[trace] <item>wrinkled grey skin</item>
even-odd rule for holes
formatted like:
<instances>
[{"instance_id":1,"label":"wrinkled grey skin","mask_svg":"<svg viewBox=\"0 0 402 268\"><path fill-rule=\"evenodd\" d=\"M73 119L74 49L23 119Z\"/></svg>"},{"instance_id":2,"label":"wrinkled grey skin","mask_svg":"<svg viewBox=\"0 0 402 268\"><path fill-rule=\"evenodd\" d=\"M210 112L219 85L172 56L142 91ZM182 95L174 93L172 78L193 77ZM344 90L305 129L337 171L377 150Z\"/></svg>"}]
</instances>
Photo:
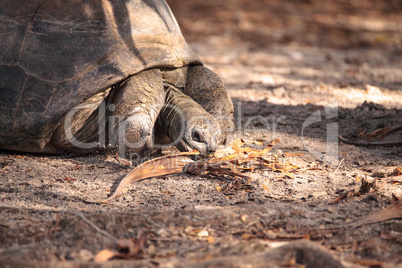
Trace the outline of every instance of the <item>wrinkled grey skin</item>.
<instances>
[{"instance_id":1,"label":"wrinkled grey skin","mask_svg":"<svg viewBox=\"0 0 402 268\"><path fill-rule=\"evenodd\" d=\"M118 146L124 154L135 153L145 153L156 146L154 136L171 142L182 150L198 149L202 153L214 152L218 145L230 139L230 134L233 130L233 107L227 92L218 76L204 66L185 42L178 25L166 2L158 0L123 0L119 1L101 0L73 1L51 0L0 0L0 149L45 153L81 153L95 151L110 146Z\"/></svg>"}]
</instances>

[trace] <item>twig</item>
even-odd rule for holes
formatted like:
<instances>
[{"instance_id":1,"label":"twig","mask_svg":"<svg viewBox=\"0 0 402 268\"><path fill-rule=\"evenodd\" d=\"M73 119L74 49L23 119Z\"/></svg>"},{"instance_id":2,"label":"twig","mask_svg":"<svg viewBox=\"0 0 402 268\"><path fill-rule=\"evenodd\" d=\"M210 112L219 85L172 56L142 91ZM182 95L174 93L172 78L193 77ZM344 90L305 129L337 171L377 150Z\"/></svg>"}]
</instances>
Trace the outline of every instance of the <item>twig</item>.
<instances>
[{"instance_id":1,"label":"twig","mask_svg":"<svg viewBox=\"0 0 402 268\"><path fill-rule=\"evenodd\" d=\"M373 214L370 214L357 221L349 223L350 224L345 225L345 228L354 227L360 227L358 226L373 224L386 221L388 220L397 219L402 219L402 203L400 199L399 201L395 201L390 205L386 208L379 211Z\"/></svg>"},{"instance_id":2,"label":"twig","mask_svg":"<svg viewBox=\"0 0 402 268\"><path fill-rule=\"evenodd\" d=\"M163 226L155 222L144 215L141 216L149 223L159 228L163 228Z\"/></svg>"},{"instance_id":3,"label":"twig","mask_svg":"<svg viewBox=\"0 0 402 268\"><path fill-rule=\"evenodd\" d=\"M365 142L351 141L339 135L338 137L343 143L351 145L361 146L365 147L378 146L402 146L402 141L394 142Z\"/></svg>"},{"instance_id":4,"label":"twig","mask_svg":"<svg viewBox=\"0 0 402 268\"><path fill-rule=\"evenodd\" d=\"M397 198L387 207L376 212L360 218L350 223L326 227L318 230L310 227L297 229L297 231L310 231L315 230L320 232L327 230L338 231L344 229L352 228L356 228L361 226L379 223L390 220L398 219L402 219L402 201Z\"/></svg>"},{"instance_id":5,"label":"twig","mask_svg":"<svg viewBox=\"0 0 402 268\"><path fill-rule=\"evenodd\" d=\"M89 220L79 211L76 211L75 214L80 217L80 218L94 229L99 233L108 238L114 241L117 241L117 239L113 237L113 236L106 232L107 231L102 230Z\"/></svg>"},{"instance_id":6,"label":"twig","mask_svg":"<svg viewBox=\"0 0 402 268\"><path fill-rule=\"evenodd\" d=\"M335 170L333 174L335 174L336 173L343 162L344 160L344 158L342 158L342 159Z\"/></svg>"}]
</instances>

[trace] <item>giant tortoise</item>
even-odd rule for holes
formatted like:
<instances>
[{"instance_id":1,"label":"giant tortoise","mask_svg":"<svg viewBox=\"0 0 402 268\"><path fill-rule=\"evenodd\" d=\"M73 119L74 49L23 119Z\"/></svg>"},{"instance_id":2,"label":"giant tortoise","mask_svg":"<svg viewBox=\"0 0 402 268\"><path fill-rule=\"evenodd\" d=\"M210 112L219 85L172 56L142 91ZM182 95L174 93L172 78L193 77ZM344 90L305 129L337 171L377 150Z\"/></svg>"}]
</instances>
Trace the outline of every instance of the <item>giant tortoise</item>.
<instances>
[{"instance_id":1,"label":"giant tortoise","mask_svg":"<svg viewBox=\"0 0 402 268\"><path fill-rule=\"evenodd\" d=\"M197 149L204 154L215 150L218 145L227 141L233 128L233 107L227 92L218 76L203 66L199 59L188 46L170 9L164 0L0 0L0 149L4 149L43 153L82 153L118 146L123 153L144 153L156 146L155 135L169 141L182 150Z\"/></svg>"}]
</instances>

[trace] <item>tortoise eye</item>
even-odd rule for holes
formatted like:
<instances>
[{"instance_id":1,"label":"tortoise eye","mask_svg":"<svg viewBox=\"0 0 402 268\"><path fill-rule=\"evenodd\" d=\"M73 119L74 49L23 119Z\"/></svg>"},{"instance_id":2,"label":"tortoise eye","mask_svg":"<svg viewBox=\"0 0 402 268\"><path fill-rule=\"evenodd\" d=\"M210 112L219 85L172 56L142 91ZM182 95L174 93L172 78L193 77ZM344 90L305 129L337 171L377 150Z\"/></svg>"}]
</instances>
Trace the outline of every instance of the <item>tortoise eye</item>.
<instances>
[{"instance_id":1,"label":"tortoise eye","mask_svg":"<svg viewBox=\"0 0 402 268\"><path fill-rule=\"evenodd\" d=\"M193 129L192 132L192 139L197 142L201 142L201 136L199 130Z\"/></svg>"}]
</instances>

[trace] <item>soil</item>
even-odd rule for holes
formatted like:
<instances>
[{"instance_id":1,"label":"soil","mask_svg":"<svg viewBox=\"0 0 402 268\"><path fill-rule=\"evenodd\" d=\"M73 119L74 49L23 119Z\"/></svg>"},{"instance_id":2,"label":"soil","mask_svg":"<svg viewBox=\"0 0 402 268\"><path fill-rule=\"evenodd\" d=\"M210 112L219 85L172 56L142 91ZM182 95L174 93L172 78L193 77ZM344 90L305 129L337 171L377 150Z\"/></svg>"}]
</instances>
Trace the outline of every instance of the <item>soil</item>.
<instances>
[{"instance_id":1,"label":"soil","mask_svg":"<svg viewBox=\"0 0 402 268\"><path fill-rule=\"evenodd\" d=\"M248 265L252 267L318 267L396 267L402 263L402 230L401 217L402 177L397 171L402 165L402 112L402 2L397 0L382 1L368 0L316 0L290 1L268 0L185 1L169 0L170 5L188 42L206 66L216 72L225 83L235 107L236 137L267 142L277 137L281 142L271 151L282 160L301 167L293 178L268 170L257 170L247 173L250 179L231 180L225 177L199 176L180 174L158 177L129 185L124 192L108 204L94 204L86 201L105 199L130 170L110 153L79 156L57 156L0 151L0 267L40 266L45 267L145 266L180 267L238 267ZM100 264L93 260L102 249L120 253L114 259ZM385 127L395 130L384 137L370 138L368 134ZM366 179L376 185L366 193L355 194Z\"/></svg>"}]
</instances>

